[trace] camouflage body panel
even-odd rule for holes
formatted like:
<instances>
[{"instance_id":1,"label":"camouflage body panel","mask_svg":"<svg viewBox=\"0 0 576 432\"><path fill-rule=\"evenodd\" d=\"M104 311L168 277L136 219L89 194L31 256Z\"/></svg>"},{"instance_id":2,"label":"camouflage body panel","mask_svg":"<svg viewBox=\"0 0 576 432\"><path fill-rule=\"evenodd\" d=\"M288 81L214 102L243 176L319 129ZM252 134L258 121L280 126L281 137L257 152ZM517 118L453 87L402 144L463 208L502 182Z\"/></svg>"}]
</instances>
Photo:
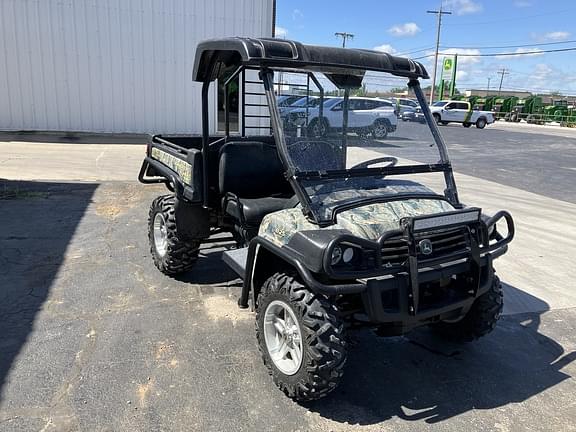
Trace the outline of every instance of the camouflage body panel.
<instances>
[{"instance_id":1,"label":"camouflage body panel","mask_svg":"<svg viewBox=\"0 0 576 432\"><path fill-rule=\"evenodd\" d=\"M151 155L153 159L157 160L165 165L177 173L181 178L184 183L190 185L192 184L192 166L187 162L171 154L161 150L155 147L153 147L151 151Z\"/></svg>"},{"instance_id":2,"label":"camouflage body panel","mask_svg":"<svg viewBox=\"0 0 576 432\"><path fill-rule=\"evenodd\" d=\"M277 211L268 215L262 220L258 235L280 246L287 244L296 232L307 230L330 229L343 229L349 231L352 235L369 240L376 240L385 232L399 228L399 222L401 218L452 211L454 207L446 201L435 199L413 199L409 200L371 204L356 208L340 213L337 218L338 223L324 228L320 228L308 221L299 207Z\"/></svg>"}]
</instances>

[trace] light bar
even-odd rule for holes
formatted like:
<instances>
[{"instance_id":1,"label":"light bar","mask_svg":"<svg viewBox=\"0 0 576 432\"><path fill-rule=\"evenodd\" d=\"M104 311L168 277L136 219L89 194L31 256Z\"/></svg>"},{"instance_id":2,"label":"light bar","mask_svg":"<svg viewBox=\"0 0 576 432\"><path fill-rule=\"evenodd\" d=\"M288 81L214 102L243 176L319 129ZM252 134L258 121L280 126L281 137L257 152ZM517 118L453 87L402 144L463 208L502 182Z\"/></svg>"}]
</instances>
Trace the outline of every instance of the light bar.
<instances>
[{"instance_id":1,"label":"light bar","mask_svg":"<svg viewBox=\"0 0 576 432\"><path fill-rule=\"evenodd\" d=\"M475 222L479 221L481 210L479 209L476 208L468 210L448 213L427 217L428 216L418 217L413 219L413 231L422 231L431 229Z\"/></svg>"}]
</instances>

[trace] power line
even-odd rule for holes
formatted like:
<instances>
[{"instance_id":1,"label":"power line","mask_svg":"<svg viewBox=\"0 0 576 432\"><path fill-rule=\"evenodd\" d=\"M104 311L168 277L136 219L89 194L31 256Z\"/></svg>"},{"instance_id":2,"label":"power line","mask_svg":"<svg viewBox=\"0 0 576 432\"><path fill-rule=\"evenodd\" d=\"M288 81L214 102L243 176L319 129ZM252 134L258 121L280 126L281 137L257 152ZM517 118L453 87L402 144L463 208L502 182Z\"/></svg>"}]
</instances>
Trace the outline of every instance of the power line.
<instances>
[{"instance_id":1,"label":"power line","mask_svg":"<svg viewBox=\"0 0 576 432\"><path fill-rule=\"evenodd\" d=\"M405 56L407 55L425 51L428 51L434 49L434 46L427 46L429 47L424 47L420 49L416 49L408 51L403 51L395 54L393 55L400 56Z\"/></svg>"},{"instance_id":2,"label":"power line","mask_svg":"<svg viewBox=\"0 0 576 432\"><path fill-rule=\"evenodd\" d=\"M494 24L495 23L514 21L529 19L536 18L543 16L560 14L566 12L575 10L571 8L569 9L560 10L558 11L545 13L526 16L516 16L513 18L506 18L498 20L487 21L479 22L457 23L449 24L449 27L461 26L472 27L478 25Z\"/></svg>"},{"instance_id":3,"label":"power line","mask_svg":"<svg viewBox=\"0 0 576 432\"><path fill-rule=\"evenodd\" d=\"M531 55L548 53L561 52L576 51L576 47L571 47L569 48L556 49L548 50L541 50L531 51L515 52L493 53L480 53L476 54L462 53L458 53L457 52L458 56L469 57L488 57L511 56L516 56ZM423 56L412 59L417 60L434 56L431 54L429 55ZM439 53L445 55L452 55L457 53Z\"/></svg>"},{"instance_id":4,"label":"power line","mask_svg":"<svg viewBox=\"0 0 576 432\"><path fill-rule=\"evenodd\" d=\"M345 32L335 32L335 36L337 37L341 37L342 39L342 47L345 48L347 39L351 39L354 38L354 34L349 33Z\"/></svg>"},{"instance_id":5,"label":"power line","mask_svg":"<svg viewBox=\"0 0 576 432\"><path fill-rule=\"evenodd\" d=\"M437 34L435 47L434 64L431 93L430 94L430 104L432 104L434 100L434 94L436 79L437 70L438 54L439 50L440 38L442 19L442 15L448 15L452 12L447 12L442 10L443 4L442 0L440 2L440 6L439 10L428 10L427 13L433 14L437 14Z\"/></svg>"},{"instance_id":6,"label":"power line","mask_svg":"<svg viewBox=\"0 0 576 432\"><path fill-rule=\"evenodd\" d=\"M572 43L576 42L576 40L567 40L565 41L552 42L544 43L538 43L518 45L513 45L491 46L453 46L447 47L449 46L443 46L443 48L448 49L452 48L461 49L490 49L513 48L531 47L540 46L545 46Z\"/></svg>"}]
</instances>

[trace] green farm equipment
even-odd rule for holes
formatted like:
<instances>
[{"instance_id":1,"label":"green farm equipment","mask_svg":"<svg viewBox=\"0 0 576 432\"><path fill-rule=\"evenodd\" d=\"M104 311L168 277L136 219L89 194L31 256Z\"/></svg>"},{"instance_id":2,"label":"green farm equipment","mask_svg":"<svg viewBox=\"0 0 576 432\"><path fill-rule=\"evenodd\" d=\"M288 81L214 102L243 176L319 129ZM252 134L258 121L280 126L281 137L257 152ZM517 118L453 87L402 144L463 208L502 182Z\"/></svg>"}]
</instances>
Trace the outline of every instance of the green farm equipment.
<instances>
[{"instance_id":1,"label":"green farm equipment","mask_svg":"<svg viewBox=\"0 0 576 432\"><path fill-rule=\"evenodd\" d=\"M518 99L517 97L499 97L495 99L492 109L494 112L496 118L504 118L506 114L511 112L513 107L516 106Z\"/></svg>"},{"instance_id":2,"label":"green farm equipment","mask_svg":"<svg viewBox=\"0 0 576 432\"><path fill-rule=\"evenodd\" d=\"M542 109L542 98L538 96L534 96L523 99L519 99L516 104L512 109L509 116L507 114L506 121L518 122L521 120L528 120L529 118L534 119L534 115L540 113Z\"/></svg>"}]
</instances>

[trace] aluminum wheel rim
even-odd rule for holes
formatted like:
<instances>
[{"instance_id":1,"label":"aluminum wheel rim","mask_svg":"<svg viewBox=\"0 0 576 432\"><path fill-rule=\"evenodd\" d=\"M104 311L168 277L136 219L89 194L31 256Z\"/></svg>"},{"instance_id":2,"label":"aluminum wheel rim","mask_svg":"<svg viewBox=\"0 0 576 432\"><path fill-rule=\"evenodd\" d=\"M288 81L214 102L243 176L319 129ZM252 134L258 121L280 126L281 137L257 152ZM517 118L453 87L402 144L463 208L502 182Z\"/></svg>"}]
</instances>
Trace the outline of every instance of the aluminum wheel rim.
<instances>
[{"instance_id":1,"label":"aluminum wheel rim","mask_svg":"<svg viewBox=\"0 0 576 432\"><path fill-rule=\"evenodd\" d=\"M374 132L377 138L380 138L386 136L386 126L381 124L375 125Z\"/></svg>"},{"instance_id":2,"label":"aluminum wheel rim","mask_svg":"<svg viewBox=\"0 0 576 432\"><path fill-rule=\"evenodd\" d=\"M162 258L166 254L168 245L168 241L167 228L164 216L160 213L157 213L154 218L153 227L154 244L157 252Z\"/></svg>"},{"instance_id":3,"label":"aluminum wheel rim","mask_svg":"<svg viewBox=\"0 0 576 432\"><path fill-rule=\"evenodd\" d=\"M300 327L293 311L285 302L277 300L270 303L266 309L264 319L264 333L266 346L270 357L277 368L283 373L287 375L294 375L300 369L302 362L302 339Z\"/></svg>"}]
</instances>

